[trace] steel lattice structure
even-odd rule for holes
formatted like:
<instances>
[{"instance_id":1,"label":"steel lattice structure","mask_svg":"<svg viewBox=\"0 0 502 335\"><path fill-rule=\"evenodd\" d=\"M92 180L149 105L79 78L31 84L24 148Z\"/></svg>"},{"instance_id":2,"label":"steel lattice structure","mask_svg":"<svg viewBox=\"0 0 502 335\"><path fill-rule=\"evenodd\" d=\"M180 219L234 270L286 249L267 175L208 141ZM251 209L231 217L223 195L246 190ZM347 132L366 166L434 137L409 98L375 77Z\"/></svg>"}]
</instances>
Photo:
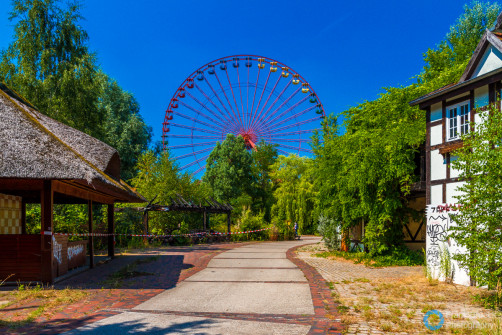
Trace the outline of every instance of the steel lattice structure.
<instances>
[{"instance_id":1,"label":"steel lattice structure","mask_svg":"<svg viewBox=\"0 0 502 335\"><path fill-rule=\"evenodd\" d=\"M173 95L166 112L163 124L163 148L170 150L171 154L180 164L181 170L190 169L195 175L204 169L205 162L217 141L223 141L228 133L242 136L248 149L253 149L260 140L278 145L279 154L295 153L299 154L311 152L309 145L313 131L320 128L320 119L326 116L319 98L311 86L302 76L286 65L270 58L253 55L236 55L221 58L203 65L186 78Z\"/></svg>"}]
</instances>

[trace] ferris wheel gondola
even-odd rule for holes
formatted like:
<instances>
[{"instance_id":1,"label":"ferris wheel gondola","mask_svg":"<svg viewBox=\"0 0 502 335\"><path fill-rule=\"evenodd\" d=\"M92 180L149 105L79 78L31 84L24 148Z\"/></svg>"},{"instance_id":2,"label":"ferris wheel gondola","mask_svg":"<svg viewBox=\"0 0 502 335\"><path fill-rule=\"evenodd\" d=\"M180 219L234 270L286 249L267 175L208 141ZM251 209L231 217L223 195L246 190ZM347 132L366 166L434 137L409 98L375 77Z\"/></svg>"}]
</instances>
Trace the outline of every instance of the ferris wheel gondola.
<instances>
[{"instance_id":1,"label":"ferris wheel gondola","mask_svg":"<svg viewBox=\"0 0 502 335\"><path fill-rule=\"evenodd\" d=\"M205 169L205 161L218 141L223 141L228 133L242 136L248 149L253 150L261 140L276 145L280 154L296 153L300 155L312 153L309 145L313 131L320 128L320 120L326 115L319 98L309 83L299 74L285 64L267 57L251 55L235 55L221 58L203 65L186 78L173 95L166 111L163 126L163 148L171 150L171 155L179 162L181 170L190 170L194 175Z\"/></svg>"}]
</instances>

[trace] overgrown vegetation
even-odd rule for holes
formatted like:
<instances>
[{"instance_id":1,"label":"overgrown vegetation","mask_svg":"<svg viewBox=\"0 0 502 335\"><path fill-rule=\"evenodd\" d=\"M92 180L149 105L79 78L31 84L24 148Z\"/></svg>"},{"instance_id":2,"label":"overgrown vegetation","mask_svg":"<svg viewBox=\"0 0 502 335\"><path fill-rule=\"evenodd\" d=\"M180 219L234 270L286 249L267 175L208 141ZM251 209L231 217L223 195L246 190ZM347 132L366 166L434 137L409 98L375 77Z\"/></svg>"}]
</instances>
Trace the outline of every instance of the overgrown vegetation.
<instances>
[{"instance_id":1,"label":"overgrown vegetation","mask_svg":"<svg viewBox=\"0 0 502 335\"><path fill-rule=\"evenodd\" d=\"M82 300L88 296L89 292L85 290L75 289L55 289L51 287L45 287L38 285L26 285L20 284L17 290L0 292L0 300L7 302L0 305L0 326L7 326L13 328L17 328L25 325L40 317L46 317L63 309L66 305L74 303ZM2 313L1 311L22 306L29 306L31 303L33 308L14 316L10 315L13 313Z\"/></svg>"},{"instance_id":2,"label":"overgrown vegetation","mask_svg":"<svg viewBox=\"0 0 502 335\"><path fill-rule=\"evenodd\" d=\"M416 82L410 86L385 89L378 99L365 102L342 113L343 121L338 123L335 117L326 118L323 124L323 129L314 139L316 174L315 188L318 192L319 211L323 213L339 226L340 232L365 222L364 243L371 256L399 255L399 250L403 250L403 227L409 218L420 214L408 207L409 196L413 183L418 181L417 168L414 160L419 148L425 141L425 113L416 107L409 107L409 102L429 92L458 80L486 28L492 27L501 7L497 4L474 2L465 7L465 11L436 48L428 50L424 55L425 66L422 72L416 78Z\"/></svg>"},{"instance_id":3,"label":"overgrown vegetation","mask_svg":"<svg viewBox=\"0 0 502 335\"><path fill-rule=\"evenodd\" d=\"M403 247L394 249L392 254L372 256L370 253L360 252L331 251L327 252L318 253L314 256L325 258L341 258L354 261L357 264L363 264L367 266L376 267L399 266L409 266L422 265L424 262L423 254L409 249L403 246Z\"/></svg>"},{"instance_id":4,"label":"overgrown vegetation","mask_svg":"<svg viewBox=\"0 0 502 335\"><path fill-rule=\"evenodd\" d=\"M502 309L502 232L500 224L502 217L500 186L502 179L502 154L500 150L502 123L502 114L498 107L491 106L485 111L479 111L482 122L476 124L473 131L463 136L464 146L456 152L458 158L453 161L453 167L462 171L460 178L466 182L458 188L462 193L456 200L462 205L452 218L456 224L452 229L451 237L455 239L458 245L463 247L468 251L463 253L457 253L452 257L459 261L460 265L468 269L470 276L480 285L496 290L493 301L496 306Z\"/></svg>"}]
</instances>

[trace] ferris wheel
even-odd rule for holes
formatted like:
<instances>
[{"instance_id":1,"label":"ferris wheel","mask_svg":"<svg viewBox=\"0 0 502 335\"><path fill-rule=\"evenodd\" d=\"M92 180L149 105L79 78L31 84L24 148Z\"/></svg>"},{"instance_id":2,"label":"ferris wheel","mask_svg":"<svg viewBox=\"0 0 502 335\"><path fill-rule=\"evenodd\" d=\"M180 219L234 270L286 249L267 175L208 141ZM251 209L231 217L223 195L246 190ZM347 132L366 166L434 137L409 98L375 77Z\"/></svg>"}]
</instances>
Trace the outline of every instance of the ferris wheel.
<instances>
[{"instance_id":1,"label":"ferris wheel","mask_svg":"<svg viewBox=\"0 0 502 335\"><path fill-rule=\"evenodd\" d=\"M194 175L204 170L207 158L218 141L223 141L229 133L242 136L248 149L252 151L261 140L277 146L278 153L286 155L293 153L301 155L312 153L310 146L312 132L320 128L320 120L326 116L319 98L311 86L302 76L286 65L270 58L253 55L236 55L221 58L203 65L186 78L173 95L165 114L162 138L164 150L169 149L171 156L177 160L181 170L191 171Z\"/></svg>"}]
</instances>

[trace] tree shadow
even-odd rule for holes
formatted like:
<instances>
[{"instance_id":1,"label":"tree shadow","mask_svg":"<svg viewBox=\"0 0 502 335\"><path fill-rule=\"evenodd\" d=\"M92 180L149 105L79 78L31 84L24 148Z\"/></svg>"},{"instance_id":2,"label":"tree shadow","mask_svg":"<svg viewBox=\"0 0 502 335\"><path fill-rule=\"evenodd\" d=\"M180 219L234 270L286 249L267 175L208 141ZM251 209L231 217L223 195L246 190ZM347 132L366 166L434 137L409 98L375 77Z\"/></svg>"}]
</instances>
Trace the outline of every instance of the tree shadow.
<instances>
[{"instance_id":1,"label":"tree shadow","mask_svg":"<svg viewBox=\"0 0 502 335\"><path fill-rule=\"evenodd\" d=\"M168 322L166 319L160 320L158 314L156 320L147 320L144 316L134 317L130 320L113 319L104 319L100 321L94 322L92 317L81 318L77 320L73 319L61 319L44 322L21 322L4 321L0 322L0 332L3 334L61 334L69 335L102 334L134 334L138 333L159 334L196 334L198 335L209 334L204 330L219 322L212 319L199 319L191 321L181 322ZM161 327L158 323L162 323Z\"/></svg>"},{"instance_id":2,"label":"tree shadow","mask_svg":"<svg viewBox=\"0 0 502 335\"><path fill-rule=\"evenodd\" d=\"M108 324L93 324L62 334L67 335L103 334L127 334L146 333L155 335L168 334L191 334L200 335L209 334L206 330L217 321L209 319L203 319L201 320L197 320L185 322L175 322L162 327L150 325L148 321L144 320L143 321L137 320L128 321ZM164 319L162 322L168 323Z\"/></svg>"},{"instance_id":3,"label":"tree shadow","mask_svg":"<svg viewBox=\"0 0 502 335\"><path fill-rule=\"evenodd\" d=\"M169 289L174 287L178 281L181 271L194 267L190 264L184 264L184 255L123 255L109 261L105 264L101 264L93 268L61 281L53 286L57 289L71 288L88 289L116 288L137 289Z\"/></svg>"}]
</instances>

